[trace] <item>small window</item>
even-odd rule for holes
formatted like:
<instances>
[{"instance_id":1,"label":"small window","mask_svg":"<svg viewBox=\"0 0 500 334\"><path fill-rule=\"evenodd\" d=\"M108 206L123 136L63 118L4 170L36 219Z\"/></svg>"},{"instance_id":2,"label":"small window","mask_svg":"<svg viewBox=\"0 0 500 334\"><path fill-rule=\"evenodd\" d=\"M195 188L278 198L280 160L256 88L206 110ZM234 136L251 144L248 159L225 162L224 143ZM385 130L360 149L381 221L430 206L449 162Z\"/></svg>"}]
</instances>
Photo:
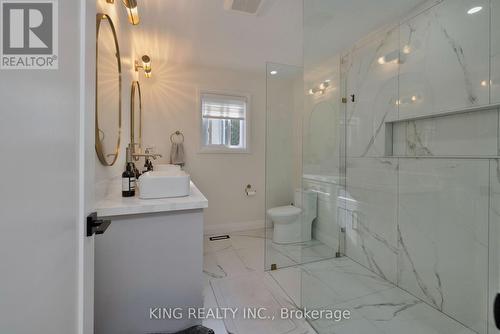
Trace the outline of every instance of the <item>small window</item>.
<instances>
[{"instance_id":1,"label":"small window","mask_svg":"<svg viewBox=\"0 0 500 334\"><path fill-rule=\"evenodd\" d=\"M201 112L202 124L201 128L202 134L202 152L225 153L244 153L248 152L248 122L249 96L244 96L230 95L210 93L200 93L201 105Z\"/></svg>"}]
</instances>

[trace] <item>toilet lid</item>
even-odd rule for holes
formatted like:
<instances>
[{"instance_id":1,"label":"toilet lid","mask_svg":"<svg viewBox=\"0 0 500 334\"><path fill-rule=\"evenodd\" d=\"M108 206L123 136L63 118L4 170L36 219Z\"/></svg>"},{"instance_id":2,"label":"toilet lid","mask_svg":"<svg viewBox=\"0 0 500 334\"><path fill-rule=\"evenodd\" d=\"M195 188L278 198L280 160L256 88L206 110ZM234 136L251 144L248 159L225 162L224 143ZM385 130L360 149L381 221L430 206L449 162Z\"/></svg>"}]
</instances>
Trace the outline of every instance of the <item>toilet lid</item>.
<instances>
[{"instance_id":1,"label":"toilet lid","mask_svg":"<svg viewBox=\"0 0 500 334\"><path fill-rule=\"evenodd\" d=\"M271 215L296 215L301 213L302 211L301 209L290 205L291 206L285 206L273 208L268 210L268 214Z\"/></svg>"}]
</instances>

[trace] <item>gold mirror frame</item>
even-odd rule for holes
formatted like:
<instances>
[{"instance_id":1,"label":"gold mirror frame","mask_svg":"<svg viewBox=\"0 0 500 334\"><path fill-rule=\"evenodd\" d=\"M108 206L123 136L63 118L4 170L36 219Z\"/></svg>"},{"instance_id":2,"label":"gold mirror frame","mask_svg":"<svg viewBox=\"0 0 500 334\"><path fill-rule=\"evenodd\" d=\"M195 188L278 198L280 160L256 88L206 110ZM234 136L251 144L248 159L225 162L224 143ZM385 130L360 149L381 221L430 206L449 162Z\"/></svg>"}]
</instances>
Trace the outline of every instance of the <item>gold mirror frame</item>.
<instances>
[{"instance_id":1,"label":"gold mirror frame","mask_svg":"<svg viewBox=\"0 0 500 334\"><path fill-rule=\"evenodd\" d=\"M141 89L139 81L133 81L131 87L130 118L130 122L131 126L130 135L131 133L130 141L133 145L137 145L142 148L142 98ZM139 113L138 117L139 121L139 129L138 138L136 138L135 129L135 117L137 111L135 107L136 105L136 95L138 98L139 108L138 113Z\"/></svg>"},{"instance_id":2,"label":"gold mirror frame","mask_svg":"<svg viewBox=\"0 0 500 334\"><path fill-rule=\"evenodd\" d=\"M118 158L121 139L122 117L121 103L122 99L122 78L121 59L119 46L115 27L111 18L107 15L99 12L96 17L96 57L95 88L95 149L100 162L105 166L113 166ZM98 60L99 54L99 36L100 26L102 21L107 21L109 24L113 34L117 60L119 81L118 108L118 138L114 153L107 155L108 156L114 156L113 162L109 163L106 158L106 155L101 144L100 135L99 121L98 118L99 113L98 106L98 97L99 87L98 76L99 64Z\"/></svg>"}]
</instances>

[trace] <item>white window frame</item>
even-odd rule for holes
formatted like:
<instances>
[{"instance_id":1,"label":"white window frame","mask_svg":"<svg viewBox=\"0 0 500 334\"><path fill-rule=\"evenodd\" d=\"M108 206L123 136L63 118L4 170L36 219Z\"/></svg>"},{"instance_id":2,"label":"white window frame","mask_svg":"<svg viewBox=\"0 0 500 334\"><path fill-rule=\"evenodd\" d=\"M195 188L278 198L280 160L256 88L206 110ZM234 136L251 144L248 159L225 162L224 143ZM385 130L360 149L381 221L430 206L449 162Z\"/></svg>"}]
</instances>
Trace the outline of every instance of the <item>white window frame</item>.
<instances>
[{"instance_id":1,"label":"white window frame","mask_svg":"<svg viewBox=\"0 0 500 334\"><path fill-rule=\"evenodd\" d=\"M198 153L205 154L215 154L219 153L226 154L250 154L251 152L250 148L251 140L251 113L252 103L250 94L234 91L202 89L198 89L197 96L197 109L199 128L199 149ZM225 95L245 98L247 102L246 111L243 130L245 139L245 148L236 148L223 145L205 145L204 140L204 135L202 109L202 97L204 94Z\"/></svg>"}]
</instances>

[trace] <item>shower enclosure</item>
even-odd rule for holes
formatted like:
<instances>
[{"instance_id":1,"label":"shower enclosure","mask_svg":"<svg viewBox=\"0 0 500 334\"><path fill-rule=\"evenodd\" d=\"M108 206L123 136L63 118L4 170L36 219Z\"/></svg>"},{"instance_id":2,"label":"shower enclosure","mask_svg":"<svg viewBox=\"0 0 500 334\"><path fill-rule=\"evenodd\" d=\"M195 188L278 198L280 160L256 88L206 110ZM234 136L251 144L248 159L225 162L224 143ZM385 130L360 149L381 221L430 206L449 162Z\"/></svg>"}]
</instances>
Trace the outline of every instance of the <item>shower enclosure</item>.
<instances>
[{"instance_id":1,"label":"shower enclosure","mask_svg":"<svg viewBox=\"0 0 500 334\"><path fill-rule=\"evenodd\" d=\"M334 257L338 250L338 236L330 219L334 214L335 206L330 202L333 198L315 177L321 171L323 175L335 180L335 175L331 173L336 160L331 157L331 150L335 145L335 140L332 136L329 123L333 121L334 113L332 104L328 103L315 108L315 112L311 114L304 114L304 85L302 68L285 64L268 63L266 68L267 78L267 127L266 150L266 241L265 264L266 270L277 269ZM311 225L312 219L308 217L311 210L307 210L300 202L311 201L311 197L315 202L313 212L316 217L311 234L304 231L300 242L275 242L273 237L275 224L267 213L270 209L293 205L303 210L297 217L303 226ZM306 190L314 196L307 198ZM318 133L316 127L320 127L322 131ZM321 212L320 218L316 212Z\"/></svg>"},{"instance_id":2,"label":"shower enclosure","mask_svg":"<svg viewBox=\"0 0 500 334\"><path fill-rule=\"evenodd\" d=\"M425 3L402 18L395 18L393 24L372 32L339 53L329 37L338 26L336 20L337 0L304 0L304 65L301 92L303 110L293 113L301 129L295 159L300 159L300 171L294 174L294 185L318 194L317 217L313 224L313 243L320 244L330 251L314 253L308 245L297 251L301 254L292 262L271 257L272 239L268 234L265 268L270 269L293 265L301 271L301 306L310 309L350 310L352 319L339 321L323 319L311 320L311 325L320 333L500 333L494 324L493 300L500 289L500 55L500 0L448 0ZM268 98L268 141L277 146L268 150L267 160L268 208L280 204L272 201L274 175L280 174L276 164L279 148L289 149L274 131L285 123L274 117L275 108ZM271 81L276 79L268 77L268 96L273 94ZM272 223L267 221L268 231L272 231Z\"/></svg>"}]
</instances>

